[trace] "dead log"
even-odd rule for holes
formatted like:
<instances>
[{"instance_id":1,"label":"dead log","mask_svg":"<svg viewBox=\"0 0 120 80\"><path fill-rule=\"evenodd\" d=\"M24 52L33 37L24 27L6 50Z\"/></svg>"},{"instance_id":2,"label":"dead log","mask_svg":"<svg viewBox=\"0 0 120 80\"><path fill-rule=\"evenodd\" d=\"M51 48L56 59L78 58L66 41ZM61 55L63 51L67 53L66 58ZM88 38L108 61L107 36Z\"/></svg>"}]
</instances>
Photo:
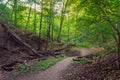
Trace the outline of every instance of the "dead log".
<instances>
[{"instance_id":1,"label":"dead log","mask_svg":"<svg viewBox=\"0 0 120 80\"><path fill-rule=\"evenodd\" d=\"M47 53L54 55L56 55L54 54L65 49L68 47L68 43L66 43L66 44L59 48L48 50Z\"/></svg>"},{"instance_id":2,"label":"dead log","mask_svg":"<svg viewBox=\"0 0 120 80\"><path fill-rule=\"evenodd\" d=\"M11 67L7 67L3 66L0 68L6 71L12 71L14 69Z\"/></svg>"},{"instance_id":3,"label":"dead log","mask_svg":"<svg viewBox=\"0 0 120 80\"><path fill-rule=\"evenodd\" d=\"M5 47L4 47L0 46L0 51L5 51L3 50L10 51Z\"/></svg>"},{"instance_id":4,"label":"dead log","mask_svg":"<svg viewBox=\"0 0 120 80\"><path fill-rule=\"evenodd\" d=\"M70 43L78 39L74 39L70 40L70 41L65 43L62 47L56 49L50 50L52 54L56 52L62 51L63 50L67 48Z\"/></svg>"},{"instance_id":5,"label":"dead log","mask_svg":"<svg viewBox=\"0 0 120 80\"><path fill-rule=\"evenodd\" d=\"M6 71L12 71L13 70L13 66L17 64L18 63L25 63L21 61L14 61L12 62L11 62L2 66L1 65L1 69L5 70Z\"/></svg>"}]
</instances>

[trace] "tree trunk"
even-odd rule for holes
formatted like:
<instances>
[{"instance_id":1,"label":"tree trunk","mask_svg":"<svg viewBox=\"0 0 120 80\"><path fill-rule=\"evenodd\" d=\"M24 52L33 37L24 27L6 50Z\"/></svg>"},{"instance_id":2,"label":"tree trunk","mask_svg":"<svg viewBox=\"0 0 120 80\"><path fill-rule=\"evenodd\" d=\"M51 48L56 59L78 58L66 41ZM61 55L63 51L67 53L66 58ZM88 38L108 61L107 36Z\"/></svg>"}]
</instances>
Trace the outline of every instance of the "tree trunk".
<instances>
[{"instance_id":1,"label":"tree trunk","mask_svg":"<svg viewBox=\"0 0 120 80\"><path fill-rule=\"evenodd\" d=\"M120 70L120 34L118 34L118 58L119 68Z\"/></svg>"},{"instance_id":2,"label":"tree trunk","mask_svg":"<svg viewBox=\"0 0 120 80\"><path fill-rule=\"evenodd\" d=\"M17 26L17 0L14 0L14 25Z\"/></svg>"},{"instance_id":3,"label":"tree trunk","mask_svg":"<svg viewBox=\"0 0 120 80\"><path fill-rule=\"evenodd\" d=\"M61 42L61 34L63 22L64 19L63 14L61 16L60 27L57 39L57 42Z\"/></svg>"},{"instance_id":4,"label":"tree trunk","mask_svg":"<svg viewBox=\"0 0 120 80\"><path fill-rule=\"evenodd\" d=\"M30 7L28 16L27 23L26 21L25 33L27 33L27 30L30 19L31 13L31 5Z\"/></svg>"},{"instance_id":5,"label":"tree trunk","mask_svg":"<svg viewBox=\"0 0 120 80\"><path fill-rule=\"evenodd\" d=\"M54 16L52 20L53 21L52 24L52 37L51 35L52 38L52 42L54 39Z\"/></svg>"},{"instance_id":6,"label":"tree trunk","mask_svg":"<svg viewBox=\"0 0 120 80\"><path fill-rule=\"evenodd\" d=\"M63 24L64 18L65 15L63 14L65 14L68 2L68 0L64 3L63 2L63 6L61 15L60 22L60 26L57 39L57 42L61 42L61 33Z\"/></svg>"},{"instance_id":7,"label":"tree trunk","mask_svg":"<svg viewBox=\"0 0 120 80\"><path fill-rule=\"evenodd\" d=\"M1 12L0 13L0 17L3 13L4 15L3 11L4 13L5 7L3 7ZM8 4L10 0L8 0L5 4L6 7L7 5Z\"/></svg>"},{"instance_id":8,"label":"tree trunk","mask_svg":"<svg viewBox=\"0 0 120 80\"><path fill-rule=\"evenodd\" d=\"M69 23L68 19L69 20L67 16L67 21L68 31L68 42L70 39L70 27Z\"/></svg>"},{"instance_id":9,"label":"tree trunk","mask_svg":"<svg viewBox=\"0 0 120 80\"><path fill-rule=\"evenodd\" d=\"M36 11L36 3L35 5L34 9L35 7L34 12L34 24L33 22L34 27L33 30L35 34L36 32L36 18L37 20Z\"/></svg>"},{"instance_id":10,"label":"tree trunk","mask_svg":"<svg viewBox=\"0 0 120 80\"><path fill-rule=\"evenodd\" d=\"M51 29L51 22L49 22L47 33L47 37L50 38L51 36L50 37L51 31L50 32Z\"/></svg>"},{"instance_id":11,"label":"tree trunk","mask_svg":"<svg viewBox=\"0 0 120 80\"><path fill-rule=\"evenodd\" d=\"M40 21L39 34L39 40L41 37L42 29L42 25L43 13L43 0L41 2L41 12L40 17ZM38 41L38 50L40 50L40 45L41 41Z\"/></svg>"}]
</instances>

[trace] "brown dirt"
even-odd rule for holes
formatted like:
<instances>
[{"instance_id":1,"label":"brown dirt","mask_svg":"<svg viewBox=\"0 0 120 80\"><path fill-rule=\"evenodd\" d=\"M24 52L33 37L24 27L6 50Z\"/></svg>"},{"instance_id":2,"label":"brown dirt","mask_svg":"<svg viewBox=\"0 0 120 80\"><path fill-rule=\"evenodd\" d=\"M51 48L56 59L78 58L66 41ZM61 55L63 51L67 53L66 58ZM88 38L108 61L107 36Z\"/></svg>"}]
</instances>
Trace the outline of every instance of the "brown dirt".
<instances>
[{"instance_id":1,"label":"brown dirt","mask_svg":"<svg viewBox=\"0 0 120 80\"><path fill-rule=\"evenodd\" d=\"M63 71L68 68L68 67L72 61L72 59L75 57L71 57L67 58L59 62L45 71L36 73L35 74L31 73L31 74L17 77L15 80L59 80L59 76L61 75L61 71Z\"/></svg>"},{"instance_id":2,"label":"brown dirt","mask_svg":"<svg viewBox=\"0 0 120 80\"><path fill-rule=\"evenodd\" d=\"M83 64L75 64L71 66L66 70L62 76L61 80L120 80L120 70L116 70L118 69L117 65L118 67L117 63L118 64L116 60L117 59L117 55L115 54L111 54L113 55L110 55L102 59L95 62Z\"/></svg>"},{"instance_id":3,"label":"brown dirt","mask_svg":"<svg viewBox=\"0 0 120 80\"><path fill-rule=\"evenodd\" d=\"M76 58L74 57L71 57L67 58L59 62L45 71L41 72L35 72L24 74L26 75L19 76L16 78L15 79L12 75L11 77L11 74L1 72L3 73L1 74L2 76L0 79L1 80L59 80L59 77L60 79L63 72L64 74L64 72L68 67L69 69L69 67L71 64L73 58ZM87 54L88 56L91 52L91 50L94 54L93 48L89 49L83 49L79 51L82 51L78 53L85 54L83 53L84 51L86 55L86 52L89 52ZM10 76L7 76L8 75Z\"/></svg>"},{"instance_id":4,"label":"brown dirt","mask_svg":"<svg viewBox=\"0 0 120 80\"><path fill-rule=\"evenodd\" d=\"M29 56L34 54L33 53L30 49L29 49L26 47L22 45L9 35L9 33L7 33L7 32L3 27L3 25L2 27L0 23L0 69L1 67L1 66L11 63L15 61L22 62L31 60L29 59L36 56ZM45 45L43 45L47 42L43 39L39 39L37 36L33 36L33 35L29 33L25 34L22 34L22 31L21 33L19 29L19 31L16 29L11 29L11 31L14 31L14 34L15 33L21 38L23 42L25 42L30 45L30 46L36 50L37 50L38 42L38 40L42 41L40 42L41 44L40 46L42 47L40 51L42 52L45 47ZM15 31L17 31L16 33Z\"/></svg>"},{"instance_id":5,"label":"brown dirt","mask_svg":"<svg viewBox=\"0 0 120 80\"><path fill-rule=\"evenodd\" d=\"M0 80L15 80L11 78L13 77L12 76L10 71L18 69L17 68L17 63L19 63L19 62L23 64L27 63L33 59L30 59L37 56L29 56L34 54L33 53L33 52L29 50L29 49L24 46L23 46L16 41L12 38L8 35L10 35L1 25L0 23ZM23 32L16 32L14 31L18 31L16 29L12 29L22 40L32 46L33 48L37 49L38 44L37 43L38 40L42 41L41 42L41 46L40 44L41 48L42 46L41 51L44 49L45 49L45 45L44 44L46 43L44 39L38 39L38 37L34 36L33 36L30 34L20 34ZM15 61L15 64L8 67L3 68L3 66L10 65L8 64L14 63Z\"/></svg>"},{"instance_id":6,"label":"brown dirt","mask_svg":"<svg viewBox=\"0 0 120 80\"><path fill-rule=\"evenodd\" d=\"M65 72L64 71L68 68L70 67L68 66L70 66L72 61L74 61L72 59L76 57L70 57L68 58L67 58L59 62L45 71L41 72L27 74L22 76L17 77L15 80L59 80L61 78L61 74ZM93 53L97 51L93 50L93 48L89 48L91 49L85 49L81 50L82 53L80 54L85 54L82 52L88 52L87 55L88 55L93 52ZM95 47L94 49L96 49Z\"/></svg>"}]
</instances>

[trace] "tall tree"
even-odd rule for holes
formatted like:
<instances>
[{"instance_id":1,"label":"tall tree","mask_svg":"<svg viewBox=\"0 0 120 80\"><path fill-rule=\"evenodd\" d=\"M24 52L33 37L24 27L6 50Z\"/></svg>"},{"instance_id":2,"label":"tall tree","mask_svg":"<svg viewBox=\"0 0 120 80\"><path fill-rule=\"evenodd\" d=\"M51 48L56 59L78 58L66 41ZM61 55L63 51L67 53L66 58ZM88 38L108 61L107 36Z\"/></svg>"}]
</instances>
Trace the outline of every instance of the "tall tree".
<instances>
[{"instance_id":1,"label":"tall tree","mask_svg":"<svg viewBox=\"0 0 120 80\"><path fill-rule=\"evenodd\" d=\"M40 16L40 20L39 33L39 39L41 38L42 28L43 16L43 8L44 6L43 5L44 1L42 0L40 1L41 5L41 11ZM38 46L38 50L40 50L40 41L39 41Z\"/></svg>"},{"instance_id":2,"label":"tall tree","mask_svg":"<svg viewBox=\"0 0 120 80\"><path fill-rule=\"evenodd\" d=\"M13 6L14 10L14 25L17 26L17 4L18 0L14 0L14 8Z\"/></svg>"},{"instance_id":3,"label":"tall tree","mask_svg":"<svg viewBox=\"0 0 120 80\"><path fill-rule=\"evenodd\" d=\"M49 2L49 10L48 10L49 12L48 12L49 13L49 23L48 24L47 36L48 38L52 38L53 41L53 31L54 31L54 0L50 0L50 2ZM51 33L51 30L52 30L52 33ZM52 35L51 34L52 34Z\"/></svg>"},{"instance_id":4,"label":"tall tree","mask_svg":"<svg viewBox=\"0 0 120 80\"><path fill-rule=\"evenodd\" d=\"M29 10L28 17L26 22L25 33L27 33L28 26L30 21L31 11L31 6L30 4Z\"/></svg>"},{"instance_id":5,"label":"tall tree","mask_svg":"<svg viewBox=\"0 0 120 80\"><path fill-rule=\"evenodd\" d=\"M68 0L65 1L67 2L63 2L63 5L61 14L60 18L60 22L59 27L60 25L59 30L57 40L57 42L61 42L61 34L63 23L66 10L68 2Z\"/></svg>"},{"instance_id":6,"label":"tall tree","mask_svg":"<svg viewBox=\"0 0 120 80\"><path fill-rule=\"evenodd\" d=\"M36 8L36 4L35 2L34 9L34 22L33 23L34 27L33 30L35 34L36 32L36 23L37 19Z\"/></svg>"}]
</instances>

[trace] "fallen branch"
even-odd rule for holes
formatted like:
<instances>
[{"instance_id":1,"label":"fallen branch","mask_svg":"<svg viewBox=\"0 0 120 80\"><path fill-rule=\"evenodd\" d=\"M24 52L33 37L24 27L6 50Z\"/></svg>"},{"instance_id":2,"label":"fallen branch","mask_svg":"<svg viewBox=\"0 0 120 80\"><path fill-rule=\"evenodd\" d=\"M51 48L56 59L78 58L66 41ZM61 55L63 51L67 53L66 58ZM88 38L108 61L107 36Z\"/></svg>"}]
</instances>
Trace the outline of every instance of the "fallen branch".
<instances>
[{"instance_id":1,"label":"fallen branch","mask_svg":"<svg viewBox=\"0 0 120 80\"><path fill-rule=\"evenodd\" d=\"M8 36L14 40L16 40L14 41L23 46L24 46L33 52L33 54L37 55L38 56L42 56L36 51L38 50L36 50L28 44L26 42L22 41L22 39L16 34L11 30L10 29L7 25L4 25L1 21L0 23L6 33L7 35L8 33Z\"/></svg>"},{"instance_id":2,"label":"fallen branch","mask_svg":"<svg viewBox=\"0 0 120 80\"><path fill-rule=\"evenodd\" d=\"M13 62L6 64L2 66L1 65L1 69L5 70L6 71L12 71L13 70L13 66L17 64L18 63L23 63L25 62L17 61L13 61Z\"/></svg>"}]
</instances>

